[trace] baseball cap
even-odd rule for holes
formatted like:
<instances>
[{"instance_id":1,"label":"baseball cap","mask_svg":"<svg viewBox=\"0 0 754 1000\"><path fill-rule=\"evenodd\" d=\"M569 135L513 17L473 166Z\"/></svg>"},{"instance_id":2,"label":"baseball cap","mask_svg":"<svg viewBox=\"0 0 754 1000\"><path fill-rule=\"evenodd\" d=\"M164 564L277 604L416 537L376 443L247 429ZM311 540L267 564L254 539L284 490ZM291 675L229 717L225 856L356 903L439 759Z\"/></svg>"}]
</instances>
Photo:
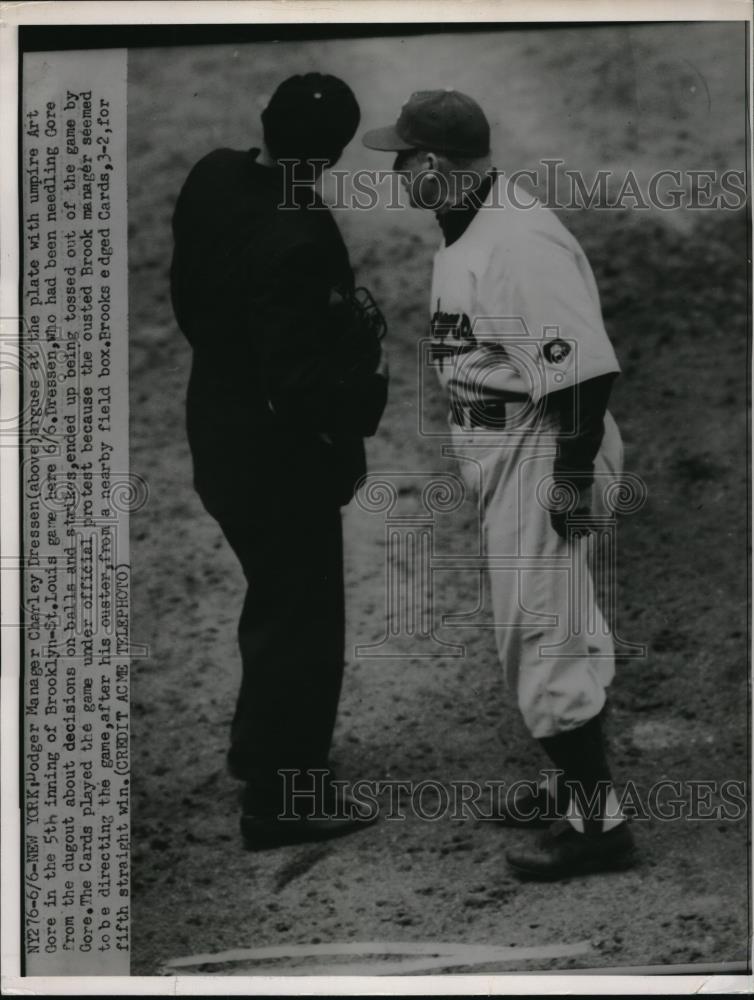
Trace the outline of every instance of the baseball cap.
<instances>
[{"instance_id":1,"label":"baseball cap","mask_svg":"<svg viewBox=\"0 0 754 1000\"><path fill-rule=\"evenodd\" d=\"M395 125L368 131L363 138L364 145L372 149L397 152L413 149L421 149L470 157L487 155L490 150L490 130L488 121L482 109L474 99L451 88L444 90L420 91L413 93L403 107Z\"/></svg>"},{"instance_id":2,"label":"baseball cap","mask_svg":"<svg viewBox=\"0 0 754 1000\"><path fill-rule=\"evenodd\" d=\"M338 155L355 135L360 119L359 105L350 87L337 77L316 73L291 76L280 84L262 114L265 142L276 157L283 158L316 159Z\"/></svg>"}]
</instances>

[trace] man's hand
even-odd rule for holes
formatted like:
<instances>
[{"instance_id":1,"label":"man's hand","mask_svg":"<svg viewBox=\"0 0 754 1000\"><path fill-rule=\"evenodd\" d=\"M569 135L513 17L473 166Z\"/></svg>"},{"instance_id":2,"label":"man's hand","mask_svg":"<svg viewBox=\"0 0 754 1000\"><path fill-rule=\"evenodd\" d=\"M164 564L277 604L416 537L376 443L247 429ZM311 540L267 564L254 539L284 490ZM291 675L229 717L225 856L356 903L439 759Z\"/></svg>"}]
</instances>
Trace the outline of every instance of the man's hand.
<instances>
[{"instance_id":1,"label":"man's hand","mask_svg":"<svg viewBox=\"0 0 754 1000\"><path fill-rule=\"evenodd\" d=\"M566 539L588 535L595 529L591 519L592 505L592 485L579 488L572 482L555 478L551 494L552 504L549 511L552 526L559 536Z\"/></svg>"}]
</instances>

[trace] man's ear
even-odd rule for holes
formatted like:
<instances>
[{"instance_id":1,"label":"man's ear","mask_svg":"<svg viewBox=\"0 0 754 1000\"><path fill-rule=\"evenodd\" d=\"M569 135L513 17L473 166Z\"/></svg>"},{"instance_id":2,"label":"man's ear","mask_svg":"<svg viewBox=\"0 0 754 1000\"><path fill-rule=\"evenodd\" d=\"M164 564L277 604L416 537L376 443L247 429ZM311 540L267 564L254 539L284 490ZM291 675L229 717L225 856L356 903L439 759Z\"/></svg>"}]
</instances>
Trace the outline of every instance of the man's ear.
<instances>
[{"instance_id":1,"label":"man's ear","mask_svg":"<svg viewBox=\"0 0 754 1000\"><path fill-rule=\"evenodd\" d=\"M426 154L426 161L425 159L424 169L428 171L435 171L438 169L439 163L438 157L434 153L430 152Z\"/></svg>"}]
</instances>

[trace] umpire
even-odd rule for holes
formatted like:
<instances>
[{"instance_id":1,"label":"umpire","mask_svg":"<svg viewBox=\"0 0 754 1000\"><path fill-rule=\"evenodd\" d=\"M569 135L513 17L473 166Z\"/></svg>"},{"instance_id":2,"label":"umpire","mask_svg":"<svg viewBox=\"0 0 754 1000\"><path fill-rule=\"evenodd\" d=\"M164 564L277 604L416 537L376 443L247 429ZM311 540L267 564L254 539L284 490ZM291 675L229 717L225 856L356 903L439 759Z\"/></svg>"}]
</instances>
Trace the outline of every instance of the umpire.
<instances>
[{"instance_id":1,"label":"umpire","mask_svg":"<svg viewBox=\"0 0 754 1000\"><path fill-rule=\"evenodd\" d=\"M355 303L353 274L339 228L313 187L323 169L334 164L357 130L361 111L349 86L333 76L310 73L283 81L262 114L264 145L246 152L220 148L204 157L190 173L180 193L173 218L174 250L171 271L171 297L178 325L194 349L187 397L187 431L193 459L194 484L206 509L216 519L243 568L248 587L239 625L242 680L232 727L228 762L232 774L244 782L241 829L248 848L342 834L364 825L334 792L328 758L344 666L344 598L341 511L366 469L363 438L375 433L387 399L387 374L377 330ZM278 817L291 809L291 776L280 771L298 771L295 787L317 792L293 822Z\"/></svg>"}]
</instances>

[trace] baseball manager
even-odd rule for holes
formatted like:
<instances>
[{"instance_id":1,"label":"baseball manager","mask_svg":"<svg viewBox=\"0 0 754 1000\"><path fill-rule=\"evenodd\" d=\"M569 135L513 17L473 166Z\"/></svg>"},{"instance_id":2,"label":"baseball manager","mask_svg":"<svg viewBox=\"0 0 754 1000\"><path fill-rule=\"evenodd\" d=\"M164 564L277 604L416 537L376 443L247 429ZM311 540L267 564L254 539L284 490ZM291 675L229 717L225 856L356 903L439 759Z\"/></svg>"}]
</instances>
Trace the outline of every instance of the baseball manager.
<instances>
[{"instance_id":1,"label":"baseball manager","mask_svg":"<svg viewBox=\"0 0 754 1000\"><path fill-rule=\"evenodd\" d=\"M435 209L444 240L435 255L430 303L432 363L448 396L455 451L473 457L462 464L469 486L479 487L498 651L510 688L515 691L525 724L555 766L556 780L531 788L508 805L507 819L520 825L550 823L541 839L526 849L507 852L510 866L522 877L550 879L630 866L635 856L632 835L620 813L604 749L601 722L606 689L613 676L613 644L595 602L588 564L588 529L600 491L593 488L595 478L616 477L622 462L621 436L606 406L619 366L604 328L595 281L583 250L554 214L526 192L512 187L491 165L489 124L477 101L455 90L415 92L404 105L396 124L365 134L366 147L397 153L395 164L414 207ZM587 628L590 613L597 627Z\"/></svg>"}]
</instances>

